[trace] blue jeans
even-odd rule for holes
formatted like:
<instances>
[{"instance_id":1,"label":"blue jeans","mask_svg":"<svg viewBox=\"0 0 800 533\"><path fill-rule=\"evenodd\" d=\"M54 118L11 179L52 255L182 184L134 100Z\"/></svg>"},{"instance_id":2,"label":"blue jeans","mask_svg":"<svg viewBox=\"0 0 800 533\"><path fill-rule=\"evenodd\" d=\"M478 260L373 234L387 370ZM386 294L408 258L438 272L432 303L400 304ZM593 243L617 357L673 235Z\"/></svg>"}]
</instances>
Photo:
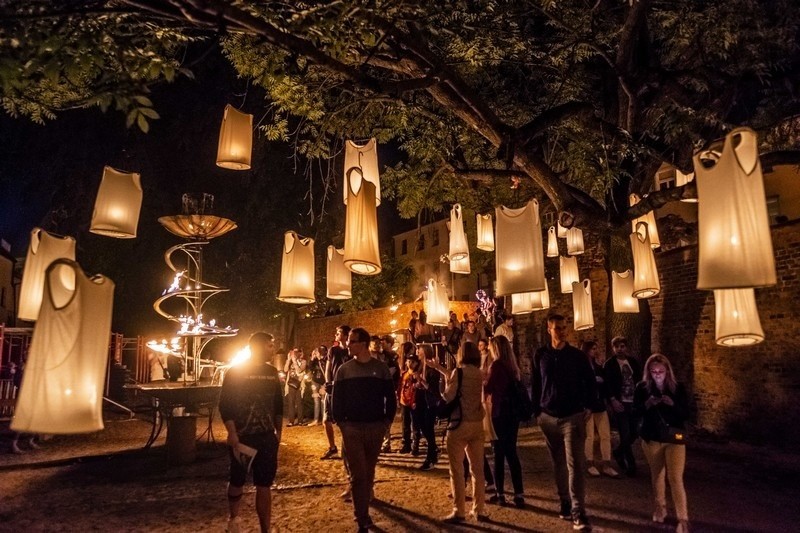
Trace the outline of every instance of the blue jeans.
<instances>
[{"instance_id":1,"label":"blue jeans","mask_svg":"<svg viewBox=\"0 0 800 533\"><path fill-rule=\"evenodd\" d=\"M571 509L573 516L585 511L585 449L586 427L584 413L580 412L566 417L559 418L543 413L538 417L538 423L544 435L550 456L553 461L558 494L562 502L571 501Z\"/></svg>"}]
</instances>

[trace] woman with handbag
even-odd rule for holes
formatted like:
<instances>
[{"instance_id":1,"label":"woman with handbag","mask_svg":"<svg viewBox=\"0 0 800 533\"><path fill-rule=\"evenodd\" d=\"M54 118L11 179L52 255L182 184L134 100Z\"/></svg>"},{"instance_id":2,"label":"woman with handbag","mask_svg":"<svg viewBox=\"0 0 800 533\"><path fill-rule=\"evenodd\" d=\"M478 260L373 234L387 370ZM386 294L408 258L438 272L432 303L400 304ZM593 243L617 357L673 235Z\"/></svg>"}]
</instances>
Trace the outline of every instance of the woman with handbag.
<instances>
[{"instance_id":1,"label":"woman with handbag","mask_svg":"<svg viewBox=\"0 0 800 533\"><path fill-rule=\"evenodd\" d=\"M655 508L652 518L654 522L663 523L667 515L665 477L669 480L672 497L678 520L676 533L687 533L689 529L687 501L683 478L686 457L685 434L685 427L688 416L688 400L684 386L677 382L670 362L663 354L652 354L645 364L643 375L643 381L638 384L634 394L634 412L642 418L641 436L643 450L651 471L651 480L654 494Z\"/></svg>"}]
</instances>

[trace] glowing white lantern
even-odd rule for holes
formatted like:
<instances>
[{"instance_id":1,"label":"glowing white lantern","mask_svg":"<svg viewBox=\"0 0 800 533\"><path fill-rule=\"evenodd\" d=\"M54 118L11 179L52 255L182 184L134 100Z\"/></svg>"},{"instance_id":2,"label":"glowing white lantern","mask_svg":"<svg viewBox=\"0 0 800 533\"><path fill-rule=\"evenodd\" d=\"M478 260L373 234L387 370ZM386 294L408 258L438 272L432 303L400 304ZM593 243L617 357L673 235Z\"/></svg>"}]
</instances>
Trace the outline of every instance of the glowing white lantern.
<instances>
[{"instance_id":1,"label":"glowing white lantern","mask_svg":"<svg viewBox=\"0 0 800 533\"><path fill-rule=\"evenodd\" d=\"M566 238L568 229L562 226L561 227L560 221L557 221L557 237L560 238Z\"/></svg>"},{"instance_id":2,"label":"glowing white lantern","mask_svg":"<svg viewBox=\"0 0 800 533\"><path fill-rule=\"evenodd\" d=\"M295 231L287 231L284 236L285 240L283 249L281 273L280 291L277 299L284 302L296 304L309 304L315 301L314 289L315 281L314 239L301 237Z\"/></svg>"},{"instance_id":3,"label":"glowing white lantern","mask_svg":"<svg viewBox=\"0 0 800 533\"><path fill-rule=\"evenodd\" d=\"M756 133L748 128L738 128L726 136L722 152L716 163L703 158L703 153L694 154L694 163L698 193L698 289L720 289L770 286L776 284L776 272L761 167L758 155Z\"/></svg>"},{"instance_id":4,"label":"glowing white lantern","mask_svg":"<svg viewBox=\"0 0 800 533\"><path fill-rule=\"evenodd\" d=\"M584 246L583 233L581 229L574 227L567 230L566 234L567 248L568 255L579 255L584 253Z\"/></svg>"},{"instance_id":5,"label":"glowing white lantern","mask_svg":"<svg viewBox=\"0 0 800 533\"><path fill-rule=\"evenodd\" d=\"M96 198L90 229L90 232L106 236L118 238L135 238L137 233L137 227L143 196L139 173L127 173L105 166L103 175Z\"/></svg>"},{"instance_id":6,"label":"glowing white lantern","mask_svg":"<svg viewBox=\"0 0 800 533\"><path fill-rule=\"evenodd\" d=\"M491 214L488 213L484 215L476 214L477 222L477 248L486 251L494 251L495 247L493 226Z\"/></svg>"},{"instance_id":7,"label":"glowing white lantern","mask_svg":"<svg viewBox=\"0 0 800 533\"><path fill-rule=\"evenodd\" d=\"M347 174L348 193L349 197L346 210L345 242L344 251L344 264L348 269L357 274L368 275L376 275L382 270L379 248L379 242L374 184L364 179L359 168L351 168Z\"/></svg>"},{"instance_id":8,"label":"glowing white lantern","mask_svg":"<svg viewBox=\"0 0 800 533\"><path fill-rule=\"evenodd\" d=\"M589 329L594 327L594 323L591 294L591 283L589 279L586 279L581 282L573 282L573 301L574 323L574 330L579 331Z\"/></svg>"},{"instance_id":9,"label":"glowing white lantern","mask_svg":"<svg viewBox=\"0 0 800 533\"><path fill-rule=\"evenodd\" d=\"M449 303L445 287L433 279L429 279L428 284L427 291L425 295L425 310L427 317L427 323L434 326L446 326L449 320Z\"/></svg>"},{"instance_id":10,"label":"glowing white lantern","mask_svg":"<svg viewBox=\"0 0 800 533\"><path fill-rule=\"evenodd\" d=\"M539 291L512 295L511 304L511 310L512 314L528 314L537 311L550 308L549 290L547 288L543 291Z\"/></svg>"},{"instance_id":11,"label":"glowing white lantern","mask_svg":"<svg viewBox=\"0 0 800 533\"><path fill-rule=\"evenodd\" d=\"M352 298L352 273L345 266L343 261L344 249L337 249L330 244L327 249L327 266L326 271L327 293L327 298L340 300Z\"/></svg>"},{"instance_id":12,"label":"glowing white lantern","mask_svg":"<svg viewBox=\"0 0 800 533\"><path fill-rule=\"evenodd\" d=\"M651 210L644 215L631 221L632 227L632 231L636 231L637 224L640 222L646 223L649 234L652 249L660 248L660 242L654 212ZM630 194L629 199L630 206L636 205L642 199L636 194Z\"/></svg>"},{"instance_id":13,"label":"glowing white lantern","mask_svg":"<svg viewBox=\"0 0 800 533\"><path fill-rule=\"evenodd\" d=\"M741 346L757 344L764 340L764 333L760 322L753 288L738 289L714 290L715 310L715 335L716 343L725 346Z\"/></svg>"},{"instance_id":14,"label":"glowing white lantern","mask_svg":"<svg viewBox=\"0 0 800 533\"><path fill-rule=\"evenodd\" d=\"M577 258L575 257L560 256L560 277L561 293L572 293L572 283L580 280Z\"/></svg>"},{"instance_id":15,"label":"glowing white lantern","mask_svg":"<svg viewBox=\"0 0 800 533\"><path fill-rule=\"evenodd\" d=\"M547 257L558 257L559 255L556 230L552 225L548 230L548 240Z\"/></svg>"},{"instance_id":16,"label":"glowing white lantern","mask_svg":"<svg viewBox=\"0 0 800 533\"><path fill-rule=\"evenodd\" d=\"M612 299L614 312L619 313L637 313L640 311L638 298L633 297L634 287L634 278L633 271L629 269L621 273L612 270Z\"/></svg>"},{"instance_id":17,"label":"glowing white lantern","mask_svg":"<svg viewBox=\"0 0 800 533\"><path fill-rule=\"evenodd\" d=\"M37 320L42 302L46 269L54 261L61 258L75 260L75 238L55 236L39 228L34 228L31 233L31 238L25 262L20 290L18 318L22 320L33 321Z\"/></svg>"},{"instance_id":18,"label":"glowing white lantern","mask_svg":"<svg viewBox=\"0 0 800 533\"><path fill-rule=\"evenodd\" d=\"M639 222L633 233L630 236L634 266L633 296L637 298L649 298L656 295L660 292L660 284L653 250L650 244L648 233L648 225L643 222Z\"/></svg>"},{"instance_id":19,"label":"glowing white lantern","mask_svg":"<svg viewBox=\"0 0 800 533\"><path fill-rule=\"evenodd\" d=\"M496 264L497 294L504 295L545 290L544 255L541 229L538 211L538 202L533 198L523 208L511 209L501 206L496 209L496 227L497 231L496 250Z\"/></svg>"},{"instance_id":20,"label":"glowing white lantern","mask_svg":"<svg viewBox=\"0 0 800 533\"><path fill-rule=\"evenodd\" d=\"M685 174L677 169L675 170L676 176L676 185L680 187L685 185L690 182L694 181L695 174L693 173ZM681 198L681 202L697 203L697 197L693 198Z\"/></svg>"},{"instance_id":21,"label":"glowing white lantern","mask_svg":"<svg viewBox=\"0 0 800 533\"><path fill-rule=\"evenodd\" d=\"M251 168L253 115L241 112L229 104L225 108L219 136L218 151L216 164L223 168L235 170L247 170Z\"/></svg>"},{"instance_id":22,"label":"glowing white lantern","mask_svg":"<svg viewBox=\"0 0 800 533\"><path fill-rule=\"evenodd\" d=\"M381 205L381 193L376 139L372 138L367 143L360 145L350 140L345 141L344 175L347 176L349 170L353 168L360 168L363 179L373 184L375 188L374 192L375 196L375 206ZM348 203L348 189L346 180L343 190L343 200L346 206Z\"/></svg>"},{"instance_id":23,"label":"glowing white lantern","mask_svg":"<svg viewBox=\"0 0 800 533\"><path fill-rule=\"evenodd\" d=\"M464 229L464 224L462 216L462 209L460 204L454 204L451 210L450 221L449 256L451 260L459 260L464 258L469 253L467 241Z\"/></svg>"},{"instance_id":24,"label":"glowing white lantern","mask_svg":"<svg viewBox=\"0 0 800 533\"><path fill-rule=\"evenodd\" d=\"M467 275L471 273L470 257L469 253L462 258L457 260L450 259L450 272L457 274L463 274Z\"/></svg>"}]
</instances>

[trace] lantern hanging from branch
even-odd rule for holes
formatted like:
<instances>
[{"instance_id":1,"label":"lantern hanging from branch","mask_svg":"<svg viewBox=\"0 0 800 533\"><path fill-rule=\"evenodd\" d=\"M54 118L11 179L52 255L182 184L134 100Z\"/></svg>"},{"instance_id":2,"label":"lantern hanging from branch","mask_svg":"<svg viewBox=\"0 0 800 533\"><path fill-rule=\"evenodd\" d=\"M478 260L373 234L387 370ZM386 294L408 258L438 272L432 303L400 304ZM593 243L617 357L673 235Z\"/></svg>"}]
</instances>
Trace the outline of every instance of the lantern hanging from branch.
<instances>
[{"instance_id":1,"label":"lantern hanging from branch","mask_svg":"<svg viewBox=\"0 0 800 533\"><path fill-rule=\"evenodd\" d=\"M462 209L460 204L454 204L451 210L450 219L449 256L451 260L459 260L467 256L469 251L466 237L464 229L464 224L462 214Z\"/></svg>"},{"instance_id":2,"label":"lantern hanging from branch","mask_svg":"<svg viewBox=\"0 0 800 533\"><path fill-rule=\"evenodd\" d=\"M11 427L14 431L27 433L64 434L87 433L103 429L102 407L107 365L112 312L114 283L104 276L87 277L78 264L71 260L57 259L47 267L44 278L44 295L38 321L35 328Z\"/></svg>"},{"instance_id":3,"label":"lantern hanging from branch","mask_svg":"<svg viewBox=\"0 0 800 533\"><path fill-rule=\"evenodd\" d=\"M344 253L344 264L348 269L357 274L368 275L376 275L380 273L382 268L380 259L379 242L374 184L364 179L359 168L355 167L347 171L348 201L346 211L345 242Z\"/></svg>"},{"instance_id":4,"label":"lantern hanging from branch","mask_svg":"<svg viewBox=\"0 0 800 533\"><path fill-rule=\"evenodd\" d=\"M538 211L538 202L533 198L523 208L511 209L501 206L496 209L497 238L496 243L496 265L497 295L504 295L545 290L544 253L542 241L542 234Z\"/></svg>"},{"instance_id":5,"label":"lantern hanging from branch","mask_svg":"<svg viewBox=\"0 0 800 533\"><path fill-rule=\"evenodd\" d=\"M676 178L676 186L680 187L685 185L690 182L694 181L695 174L693 172L686 174L675 168ZM693 203L697 203L697 197L693 198L681 198L681 202Z\"/></svg>"},{"instance_id":6,"label":"lantern hanging from branch","mask_svg":"<svg viewBox=\"0 0 800 533\"><path fill-rule=\"evenodd\" d=\"M344 176L346 177L351 168L360 168L363 179L374 185L375 205L378 206L381 204L381 193L378 160L376 138L371 138L367 143L359 145L349 139L345 143ZM345 187L343 188L344 202L346 206L348 203L348 191L347 180L345 180Z\"/></svg>"},{"instance_id":7,"label":"lantern hanging from branch","mask_svg":"<svg viewBox=\"0 0 800 533\"><path fill-rule=\"evenodd\" d=\"M548 229L548 240L547 257L558 257L559 255L558 244L557 239L556 228L552 226Z\"/></svg>"},{"instance_id":8,"label":"lantern hanging from branch","mask_svg":"<svg viewBox=\"0 0 800 533\"><path fill-rule=\"evenodd\" d=\"M331 299L342 300L352 298L352 272L346 268L343 261L344 249L337 249L330 244L327 249L327 269L326 267L327 298Z\"/></svg>"},{"instance_id":9,"label":"lantern hanging from branch","mask_svg":"<svg viewBox=\"0 0 800 533\"><path fill-rule=\"evenodd\" d=\"M140 174L121 172L106 165L96 198L90 229L92 233L118 238L136 238L138 222L143 196L140 180Z\"/></svg>"},{"instance_id":10,"label":"lantern hanging from branch","mask_svg":"<svg viewBox=\"0 0 800 533\"><path fill-rule=\"evenodd\" d=\"M428 282L427 291L425 297L425 310L427 317L427 323L434 326L446 326L449 320L449 302L446 290L444 286L431 278Z\"/></svg>"},{"instance_id":11,"label":"lantern hanging from branch","mask_svg":"<svg viewBox=\"0 0 800 533\"><path fill-rule=\"evenodd\" d=\"M450 259L450 272L456 274L463 274L467 275L471 273L470 257L469 253L462 258L457 260Z\"/></svg>"},{"instance_id":12,"label":"lantern hanging from branch","mask_svg":"<svg viewBox=\"0 0 800 533\"><path fill-rule=\"evenodd\" d=\"M660 284L654 254L649 240L647 223L639 222L634 231L630 236L634 266L633 296L637 298L649 298L656 295L660 292Z\"/></svg>"},{"instance_id":13,"label":"lantern hanging from branch","mask_svg":"<svg viewBox=\"0 0 800 533\"><path fill-rule=\"evenodd\" d=\"M491 214L488 213L483 215L479 214L476 215L477 223L477 248L486 251L495 251L495 246L493 226Z\"/></svg>"},{"instance_id":14,"label":"lantern hanging from branch","mask_svg":"<svg viewBox=\"0 0 800 533\"><path fill-rule=\"evenodd\" d=\"M565 256L560 256L560 277L561 293L572 293L572 283L580 280L577 258L573 256L569 257Z\"/></svg>"},{"instance_id":15,"label":"lantern hanging from branch","mask_svg":"<svg viewBox=\"0 0 800 533\"><path fill-rule=\"evenodd\" d=\"M633 271L629 269L620 273L612 270L612 299L614 312L619 313L637 313L640 311L638 298L633 297L634 287L634 278Z\"/></svg>"},{"instance_id":16,"label":"lantern hanging from branch","mask_svg":"<svg viewBox=\"0 0 800 533\"><path fill-rule=\"evenodd\" d=\"M698 193L698 289L720 289L770 286L776 283L775 264L761 168L758 153L756 133L748 128L739 128L732 131L726 136L721 154L715 162L702 153L695 154L694 161Z\"/></svg>"},{"instance_id":17,"label":"lantern hanging from branch","mask_svg":"<svg viewBox=\"0 0 800 533\"><path fill-rule=\"evenodd\" d=\"M591 283L589 279L585 279L581 282L573 282L573 301L574 323L574 330L579 331L589 329L594 327L594 323L591 293Z\"/></svg>"},{"instance_id":18,"label":"lantern hanging from branch","mask_svg":"<svg viewBox=\"0 0 800 533\"><path fill-rule=\"evenodd\" d=\"M764 341L764 333L760 322L753 288L733 289L714 290L715 310L715 335L716 343L725 346L743 346L756 344Z\"/></svg>"},{"instance_id":19,"label":"lantern hanging from branch","mask_svg":"<svg viewBox=\"0 0 800 533\"><path fill-rule=\"evenodd\" d=\"M309 304L315 301L314 287L315 283L314 239L301 237L295 231L287 231L284 236L284 244L282 258L280 289L278 300L288 303L297 304Z\"/></svg>"},{"instance_id":20,"label":"lantern hanging from branch","mask_svg":"<svg viewBox=\"0 0 800 533\"><path fill-rule=\"evenodd\" d=\"M632 227L632 231L636 231L637 224L640 222L646 223L649 234L652 249L660 248L660 242L654 212L651 210L644 215L631 221ZM629 201L630 206L633 206L639 203L642 199L636 194L630 194Z\"/></svg>"},{"instance_id":21,"label":"lantern hanging from branch","mask_svg":"<svg viewBox=\"0 0 800 533\"><path fill-rule=\"evenodd\" d=\"M51 234L39 228L34 228L31 233L31 238L24 265L24 269L20 289L18 318L22 320L31 321L37 320L42 302L46 269L54 261L58 259L75 259L75 252L76 240L71 237L62 237Z\"/></svg>"},{"instance_id":22,"label":"lantern hanging from branch","mask_svg":"<svg viewBox=\"0 0 800 533\"><path fill-rule=\"evenodd\" d=\"M567 230L566 238L568 255L579 255L584 253L584 242L582 230L576 227L574 227Z\"/></svg>"},{"instance_id":23,"label":"lantern hanging from branch","mask_svg":"<svg viewBox=\"0 0 800 533\"><path fill-rule=\"evenodd\" d=\"M557 237L566 239L567 235L568 229L564 227L560 224L560 221L557 221Z\"/></svg>"},{"instance_id":24,"label":"lantern hanging from branch","mask_svg":"<svg viewBox=\"0 0 800 533\"><path fill-rule=\"evenodd\" d=\"M218 151L216 164L223 168L234 170L247 170L251 168L253 115L241 112L229 104L225 108L219 136Z\"/></svg>"},{"instance_id":25,"label":"lantern hanging from branch","mask_svg":"<svg viewBox=\"0 0 800 533\"><path fill-rule=\"evenodd\" d=\"M512 295L511 310L512 314L528 314L537 311L548 309L550 305L549 291L546 287L544 291L539 291Z\"/></svg>"}]
</instances>

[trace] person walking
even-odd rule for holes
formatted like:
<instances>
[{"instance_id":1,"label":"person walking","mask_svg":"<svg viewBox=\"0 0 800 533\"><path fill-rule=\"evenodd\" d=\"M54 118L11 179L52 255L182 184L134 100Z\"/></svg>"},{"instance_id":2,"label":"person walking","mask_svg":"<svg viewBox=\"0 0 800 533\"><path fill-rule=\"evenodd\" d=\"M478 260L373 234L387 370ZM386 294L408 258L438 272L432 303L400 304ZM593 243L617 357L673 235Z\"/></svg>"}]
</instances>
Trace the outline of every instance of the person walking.
<instances>
[{"instance_id":1,"label":"person walking","mask_svg":"<svg viewBox=\"0 0 800 533\"><path fill-rule=\"evenodd\" d=\"M636 385L642 375L639 362L629 354L627 341L624 337L616 336L611 343L614 356L604 364L605 382L609 396L612 412L619 434L619 445L612 453L620 467L629 478L635 476L637 469L632 446L637 437L637 418L633 411L633 398Z\"/></svg>"},{"instance_id":2,"label":"person walking","mask_svg":"<svg viewBox=\"0 0 800 533\"><path fill-rule=\"evenodd\" d=\"M432 364L436 359L433 348L430 344L420 344L417 348L417 355L424 364L421 373L422 379L416 382L417 390L415 408L412 413L414 426L419 429L425 439L427 448L426 457L420 468L424 471L431 470L438 461L438 448L435 435L436 409L441 397L440 390L440 374ZM415 438L412 448L412 455L419 456L419 439Z\"/></svg>"},{"instance_id":3,"label":"person walking","mask_svg":"<svg viewBox=\"0 0 800 533\"><path fill-rule=\"evenodd\" d=\"M320 459L327 460L334 458L339 451L335 442L334 424L332 412L332 395L334 378L337 371L350 357L346 345L349 334L351 328L347 325L341 325L336 328L334 343L328 352L328 356L325 365L325 377L323 409L323 421L326 437L328 444L328 448ZM347 497L349 490L342 493Z\"/></svg>"},{"instance_id":4,"label":"person walking","mask_svg":"<svg viewBox=\"0 0 800 533\"><path fill-rule=\"evenodd\" d=\"M298 348L291 350L284 366L284 372L286 377L285 392L286 400L288 403L288 422L287 426L301 425L304 421L304 417L302 401L302 388L306 370L307 362L302 350Z\"/></svg>"},{"instance_id":5,"label":"person walking","mask_svg":"<svg viewBox=\"0 0 800 533\"><path fill-rule=\"evenodd\" d=\"M608 413L608 391L605 385L603 365L605 361L600 355L598 342L593 341L584 341L580 350L587 356L594 372L597 385L598 394L591 406L592 413L586 423L586 437L585 452L587 460L587 473L595 478L603 474L613 478L620 478L619 474L611 465L611 442L610 423ZM596 432L598 436L601 456L601 461L594 461L595 453L594 448Z\"/></svg>"}]
</instances>

